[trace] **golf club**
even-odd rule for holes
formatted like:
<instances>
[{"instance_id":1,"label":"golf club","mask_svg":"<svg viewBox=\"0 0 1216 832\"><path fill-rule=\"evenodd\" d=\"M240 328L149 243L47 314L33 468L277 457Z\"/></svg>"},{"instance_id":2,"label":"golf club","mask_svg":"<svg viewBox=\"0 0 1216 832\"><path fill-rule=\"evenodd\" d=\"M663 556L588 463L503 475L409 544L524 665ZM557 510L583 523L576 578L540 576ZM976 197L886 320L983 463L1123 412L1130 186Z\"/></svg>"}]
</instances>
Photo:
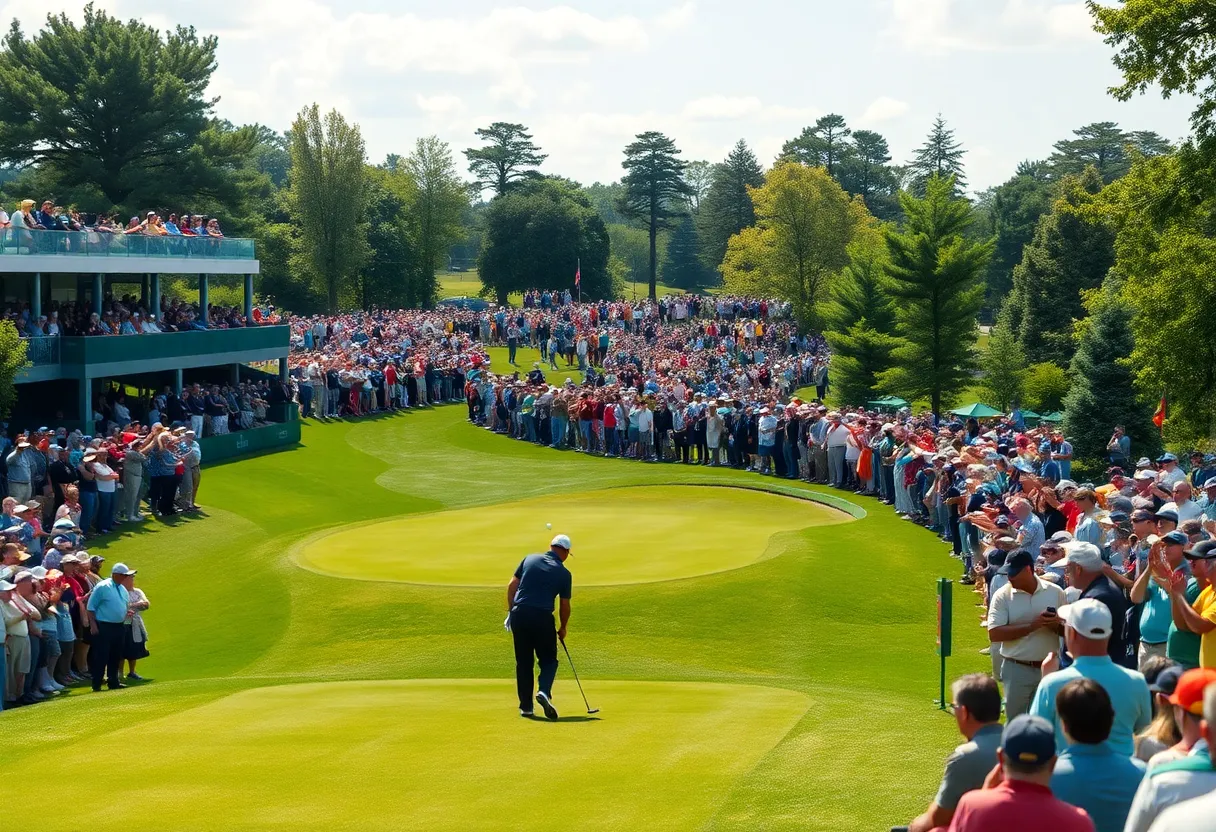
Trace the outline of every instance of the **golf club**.
<instances>
[{"instance_id":1,"label":"golf club","mask_svg":"<svg viewBox=\"0 0 1216 832\"><path fill-rule=\"evenodd\" d=\"M563 649L566 654L573 674L587 709L587 714L595 714L599 712L598 708L592 709L590 706L573 663L569 650L565 643L564 639L560 639Z\"/></svg>"}]
</instances>

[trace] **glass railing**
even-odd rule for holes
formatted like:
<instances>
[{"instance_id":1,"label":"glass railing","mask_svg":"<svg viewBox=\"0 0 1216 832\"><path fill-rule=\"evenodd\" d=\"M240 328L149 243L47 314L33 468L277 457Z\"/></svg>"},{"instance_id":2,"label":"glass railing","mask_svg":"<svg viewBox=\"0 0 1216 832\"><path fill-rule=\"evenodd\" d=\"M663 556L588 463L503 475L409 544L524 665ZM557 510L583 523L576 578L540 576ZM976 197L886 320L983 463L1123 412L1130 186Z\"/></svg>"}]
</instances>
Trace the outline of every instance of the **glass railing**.
<instances>
[{"instance_id":1,"label":"glass railing","mask_svg":"<svg viewBox=\"0 0 1216 832\"><path fill-rule=\"evenodd\" d=\"M156 236L88 231L58 231L5 228L0 230L0 256L33 255L221 259L255 259L255 245L252 239L234 238L170 236Z\"/></svg>"},{"instance_id":2,"label":"glass railing","mask_svg":"<svg viewBox=\"0 0 1216 832\"><path fill-rule=\"evenodd\" d=\"M26 361L33 366L42 366L60 363L60 337L37 337L35 338L21 338L27 346Z\"/></svg>"}]
</instances>

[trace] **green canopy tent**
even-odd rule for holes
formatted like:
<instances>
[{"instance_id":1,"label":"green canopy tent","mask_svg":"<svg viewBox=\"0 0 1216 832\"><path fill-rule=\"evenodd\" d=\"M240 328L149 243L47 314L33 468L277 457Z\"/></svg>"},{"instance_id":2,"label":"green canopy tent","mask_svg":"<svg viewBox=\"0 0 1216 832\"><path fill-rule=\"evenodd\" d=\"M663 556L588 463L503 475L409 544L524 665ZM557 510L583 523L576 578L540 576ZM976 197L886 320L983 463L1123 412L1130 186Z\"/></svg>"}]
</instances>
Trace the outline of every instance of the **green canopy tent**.
<instances>
[{"instance_id":1,"label":"green canopy tent","mask_svg":"<svg viewBox=\"0 0 1216 832\"><path fill-rule=\"evenodd\" d=\"M966 418L987 418L998 417L1003 415L1000 411L987 405L980 403L976 403L950 411L950 413Z\"/></svg>"},{"instance_id":2,"label":"green canopy tent","mask_svg":"<svg viewBox=\"0 0 1216 832\"><path fill-rule=\"evenodd\" d=\"M1028 427L1037 427L1043 419L1041 415L1028 409L1022 409L1022 416L1024 421Z\"/></svg>"},{"instance_id":3,"label":"green canopy tent","mask_svg":"<svg viewBox=\"0 0 1216 832\"><path fill-rule=\"evenodd\" d=\"M1061 423L1064 419L1064 413L1057 411L1042 416L1040 421L1050 423Z\"/></svg>"},{"instance_id":4,"label":"green canopy tent","mask_svg":"<svg viewBox=\"0 0 1216 832\"><path fill-rule=\"evenodd\" d=\"M875 400L867 402L867 407L874 410L897 410L908 406L909 404L906 400L893 396L885 396Z\"/></svg>"}]
</instances>

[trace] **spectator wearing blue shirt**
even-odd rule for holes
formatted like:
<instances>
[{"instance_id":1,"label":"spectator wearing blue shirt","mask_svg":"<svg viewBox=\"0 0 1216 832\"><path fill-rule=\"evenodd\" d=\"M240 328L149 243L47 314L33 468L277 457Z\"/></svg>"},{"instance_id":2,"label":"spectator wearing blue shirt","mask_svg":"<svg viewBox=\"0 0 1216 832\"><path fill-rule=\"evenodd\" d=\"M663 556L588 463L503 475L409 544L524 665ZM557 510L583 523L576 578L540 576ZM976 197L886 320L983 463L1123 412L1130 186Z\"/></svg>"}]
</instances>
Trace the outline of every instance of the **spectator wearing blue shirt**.
<instances>
[{"instance_id":1,"label":"spectator wearing blue shirt","mask_svg":"<svg viewBox=\"0 0 1216 832\"><path fill-rule=\"evenodd\" d=\"M1152 656L1167 657L1167 642L1172 621L1171 601L1168 589L1162 587L1145 563L1130 591L1130 599L1133 605L1141 605L1139 616L1140 641L1138 655L1139 666L1142 670L1146 661ZM1178 530L1173 530L1154 543L1149 553L1150 558L1163 551L1165 557L1171 571L1181 568L1189 572L1183 553L1189 542L1187 535Z\"/></svg>"},{"instance_id":2,"label":"spectator wearing blue shirt","mask_svg":"<svg viewBox=\"0 0 1216 832\"><path fill-rule=\"evenodd\" d=\"M91 616L90 631L92 638L89 654L89 660L93 692L100 692L103 678L111 690L127 687L120 682L120 671L125 633L123 625L128 613L129 594L136 571L118 562L112 569L110 578L100 581L90 593L87 607Z\"/></svg>"},{"instance_id":3,"label":"spectator wearing blue shirt","mask_svg":"<svg viewBox=\"0 0 1216 832\"><path fill-rule=\"evenodd\" d=\"M1114 752L1125 757L1134 756L1134 735L1149 724L1152 718L1151 694L1143 675L1115 664L1108 654L1108 643L1114 631L1110 609L1098 599L1087 598L1060 608L1058 614L1065 624L1065 645L1075 661L1069 668L1046 674L1039 685L1031 708L1031 714L1042 717L1055 725L1058 751L1062 753L1068 748L1069 742L1065 735L1056 704L1059 693L1069 683L1078 679L1090 679L1104 688L1112 703L1114 718L1108 742ZM1044 668L1049 667L1055 657L1049 656Z\"/></svg>"},{"instance_id":4,"label":"spectator wearing blue shirt","mask_svg":"<svg viewBox=\"0 0 1216 832\"><path fill-rule=\"evenodd\" d=\"M1056 696L1056 710L1068 746L1056 761L1050 785L1053 794L1061 800L1085 810L1093 821L1097 832L1122 832L1130 810L1132 801L1146 770L1145 762L1122 754L1107 742L1116 717L1110 696L1101 684L1092 679L1078 678L1066 683Z\"/></svg>"}]
</instances>

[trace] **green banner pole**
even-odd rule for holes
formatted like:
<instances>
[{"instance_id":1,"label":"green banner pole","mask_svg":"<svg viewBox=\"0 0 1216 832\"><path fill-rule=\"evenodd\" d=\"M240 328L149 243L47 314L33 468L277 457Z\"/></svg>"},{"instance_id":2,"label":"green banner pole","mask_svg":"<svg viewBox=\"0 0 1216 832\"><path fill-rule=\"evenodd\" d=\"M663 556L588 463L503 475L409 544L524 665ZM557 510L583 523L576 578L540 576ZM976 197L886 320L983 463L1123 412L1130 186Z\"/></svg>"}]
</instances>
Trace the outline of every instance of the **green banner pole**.
<instances>
[{"instance_id":1,"label":"green banner pole","mask_svg":"<svg viewBox=\"0 0 1216 832\"><path fill-rule=\"evenodd\" d=\"M936 702L941 710L946 710L948 706L946 695L946 659L951 655L952 643L952 591L953 581L941 577L937 582L936 592L937 596L937 626L936 651L940 659L939 696Z\"/></svg>"}]
</instances>

